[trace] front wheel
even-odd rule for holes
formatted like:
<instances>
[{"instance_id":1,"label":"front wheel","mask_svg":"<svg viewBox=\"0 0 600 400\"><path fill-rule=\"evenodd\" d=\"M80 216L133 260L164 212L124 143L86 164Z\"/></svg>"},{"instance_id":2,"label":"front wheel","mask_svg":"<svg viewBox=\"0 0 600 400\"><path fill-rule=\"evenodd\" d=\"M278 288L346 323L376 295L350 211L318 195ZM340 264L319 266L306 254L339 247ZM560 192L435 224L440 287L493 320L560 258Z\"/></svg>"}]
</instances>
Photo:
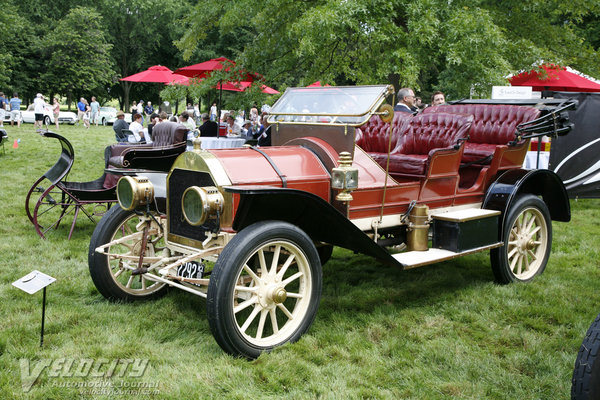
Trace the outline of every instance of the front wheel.
<instances>
[{"instance_id":1,"label":"front wheel","mask_svg":"<svg viewBox=\"0 0 600 400\"><path fill-rule=\"evenodd\" d=\"M212 333L219 345L229 354L254 359L261 354L285 343L297 341L309 328L315 317L321 295L322 281L322 271L318 253L311 239L296 226L278 221L262 221L254 224L244 229L231 240L220 255L211 274L207 295L207 316Z\"/></svg>"},{"instance_id":2,"label":"front wheel","mask_svg":"<svg viewBox=\"0 0 600 400\"><path fill-rule=\"evenodd\" d=\"M600 313L588 330L580 348L576 359L572 379L571 398L574 400L588 400L600 398L600 361L598 357L600 350Z\"/></svg>"},{"instance_id":3,"label":"front wheel","mask_svg":"<svg viewBox=\"0 0 600 400\"><path fill-rule=\"evenodd\" d=\"M490 254L492 267L496 280L500 283L510 283L516 281L528 281L544 271L550 254L552 235L551 218L547 206L539 197L529 194L518 197L507 212L502 233L502 238L504 246L491 250Z\"/></svg>"},{"instance_id":4,"label":"front wheel","mask_svg":"<svg viewBox=\"0 0 600 400\"><path fill-rule=\"evenodd\" d=\"M109 300L118 301L130 301L155 298L165 294L167 287L165 283L157 282L147 278L148 274L157 273L151 270L145 274L137 275L131 273L137 268L142 248L142 237L136 228L140 222L140 217L135 212L122 209L119 205L114 205L104 216L94 230L89 246L88 261L91 278L99 292ZM165 247L162 228L152 221L151 226L153 232L148 238L144 252L143 267L149 267L153 258L160 255ZM97 252L96 248L114 242L114 244L105 248L105 254Z\"/></svg>"}]
</instances>

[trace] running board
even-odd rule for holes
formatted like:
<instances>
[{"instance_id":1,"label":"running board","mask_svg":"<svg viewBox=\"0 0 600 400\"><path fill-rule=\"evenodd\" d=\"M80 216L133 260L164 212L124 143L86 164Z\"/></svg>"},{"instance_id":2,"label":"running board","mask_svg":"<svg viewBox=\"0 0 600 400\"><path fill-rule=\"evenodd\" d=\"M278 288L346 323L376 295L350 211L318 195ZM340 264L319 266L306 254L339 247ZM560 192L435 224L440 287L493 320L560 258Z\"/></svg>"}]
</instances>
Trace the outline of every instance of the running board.
<instances>
[{"instance_id":1,"label":"running board","mask_svg":"<svg viewBox=\"0 0 600 400\"><path fill-rule=\"evenodd\" d=\"M479 252L503 246L503 242L499 242L492 244L459 252L452 252L452 251L435 248L431 248L426 251L412 251L394 254L391 255L394 259L403 265L403 269L409 269L452 259L470 254Z\"/></svg>"}]
</instances>

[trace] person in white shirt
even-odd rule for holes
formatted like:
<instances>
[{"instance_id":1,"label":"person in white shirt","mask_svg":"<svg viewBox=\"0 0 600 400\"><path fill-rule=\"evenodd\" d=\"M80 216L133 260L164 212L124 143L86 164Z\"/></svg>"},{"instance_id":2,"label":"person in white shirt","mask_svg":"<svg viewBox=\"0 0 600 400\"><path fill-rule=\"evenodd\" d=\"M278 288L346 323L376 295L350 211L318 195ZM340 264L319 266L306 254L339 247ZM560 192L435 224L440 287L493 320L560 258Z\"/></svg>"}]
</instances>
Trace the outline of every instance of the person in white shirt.
<instances>
[{"instance_id":1,"label":"person in white shirt","mask_svg":"<svg viewBox=\"0 0 600 400\"><path fill-rule=\"evenodd\" d=\"M34 106L35 121L34 122L34 129L38 128L41 129L43 124L44 116L45 102L41 93L38 93L35 98L33 102Z\"/></svg>"},{"instance_id":2,"label":"person in white shirt","mask_svg":"<svg viewBox=\"0 0 600 400\"><path fill-rule=\"evenodd\" d=\"M133 134L128 137L128 141L131 143L135 143L140 142L143 134L142 116L138 113L137 113L132 116L133 121L129 126L129 130L131 130Z\"/></svg>"},{"instance_id":3,"label":"person in white shirt","mask_svg":"<svg viewBox=\"0 0 600 400\"><path fill-rule=\"evenodd\" d=\"M213 103L210 109L210 120L215 121L217 120L217 108L216 103Z\"/></svg>"},{"instance_id":4,"label":"person in white shirt","mask_svg":"<svg viewBox=\"0 0 600 400\"><path fill-rule=\"evenodd\" d=\"M140 100L136 107L137 111L137 112L142 118L142 126L144 122L143 116L144 108L143 103L144 105L144 101L142 100Z\"/></svg>"},{"instance_id":5,"label":"person in white shirt","mask_svg":"<svg viewBox=\"0 0 600 400\"><path fill-rule=\"evenodd\" d=\"M239 137L241 133L241 126L235 122L235 121L234 117L230 114L229 114L226 119L227 123L227 136L230 137Z\"/></svg>"}]
</instances>

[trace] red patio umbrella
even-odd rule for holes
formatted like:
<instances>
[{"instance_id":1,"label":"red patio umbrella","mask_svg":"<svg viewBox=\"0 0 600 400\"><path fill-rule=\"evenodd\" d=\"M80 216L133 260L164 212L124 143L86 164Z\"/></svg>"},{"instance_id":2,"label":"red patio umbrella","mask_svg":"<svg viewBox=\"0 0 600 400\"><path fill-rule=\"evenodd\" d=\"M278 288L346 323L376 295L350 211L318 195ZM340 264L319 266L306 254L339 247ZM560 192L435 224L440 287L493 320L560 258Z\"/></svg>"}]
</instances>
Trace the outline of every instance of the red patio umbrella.
<instances>
[{"instance_id":1,"label":"red patio umbrella","mask_svg":"<svg viewBox=\"0 0 600 400\"><path fill-rule=\"evenodd\" d=\"M578 92L600 92L600 84L592 81L576 73L569 71L564 67L552 64L543 64L537 69L526 71L509 78L509 82L514 86L531 86L535 91L548 90Z\"/></svg>"},{"instance_id":2,"label":"red patio umbrella","mask_svg":"<svg viewBox=\"0 0 600 400\"><path fill-rule=\"evenodd\" d=\"M320 87L324 86L328 87L331 85L327 84L324 85L320 82L322 81L316 81L306 87Z\"/></svg>"},{"instance_id":3,"label":"red patio umbrella","mask_svg":"<svg viewBox=\"0 0 600 400\"><path fill-rule=\"evenodd\" d=\"M225 71L229 71L235 64L235 62L224 57L212 59L204 62L177 69L174 73L195 78L204 78L210 75L211 72L225 69ZM239 78L248 81L253 81L257 74L248 73L244 73ZM219 98L219 104L218 109L221 110L221 93L223 89L220 89Z\"/></svg>"},{"instance_id":4,"label":"red patio umbrella","mask_svg":"<svg viewBox=\"0 0 600 400\"><path fill-rule=\"evenodd\" d=\"M240 82L227 82L222 84L218 84L215 88L223 90L240 92L244 91L252 85L252 82L244 81ZM280 93L280 92L272 88L262 84L261 88L261 92L268 94L276 94Z\"/></svg>"},{"instance_id":5,"label":"red patio umbrella","mask_svg":"<svg viewBox=\"0 0 600 400\"><path fill-rule=\"evenodd\" d=\"M157 65L150 67L146 70L126 77L119 80L125 81L136 82L148 82L167 83L175 81L180 81L188 79L186 76L175 74L168 68L160 65Z\"/></svg>"}]
</instances>

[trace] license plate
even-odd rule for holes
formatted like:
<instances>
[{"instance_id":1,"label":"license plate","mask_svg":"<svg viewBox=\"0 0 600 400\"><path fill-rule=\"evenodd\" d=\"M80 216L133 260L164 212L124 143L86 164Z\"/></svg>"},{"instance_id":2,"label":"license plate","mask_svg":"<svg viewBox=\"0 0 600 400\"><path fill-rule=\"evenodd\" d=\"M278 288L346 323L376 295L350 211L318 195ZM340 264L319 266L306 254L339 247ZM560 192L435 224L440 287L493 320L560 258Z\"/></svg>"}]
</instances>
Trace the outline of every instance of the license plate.
<instances>
[{"instance_id":1,"label":"license plate","mask_svg":"<svg viewBox=\"0 0 600 400\"><path fill-rule=\"evenodd\" d=\"M200 279L203 277L204 271L204 264L194 261L189 261L177 267L177 276L185 278Z\"/></svg>"}]
</instances>

